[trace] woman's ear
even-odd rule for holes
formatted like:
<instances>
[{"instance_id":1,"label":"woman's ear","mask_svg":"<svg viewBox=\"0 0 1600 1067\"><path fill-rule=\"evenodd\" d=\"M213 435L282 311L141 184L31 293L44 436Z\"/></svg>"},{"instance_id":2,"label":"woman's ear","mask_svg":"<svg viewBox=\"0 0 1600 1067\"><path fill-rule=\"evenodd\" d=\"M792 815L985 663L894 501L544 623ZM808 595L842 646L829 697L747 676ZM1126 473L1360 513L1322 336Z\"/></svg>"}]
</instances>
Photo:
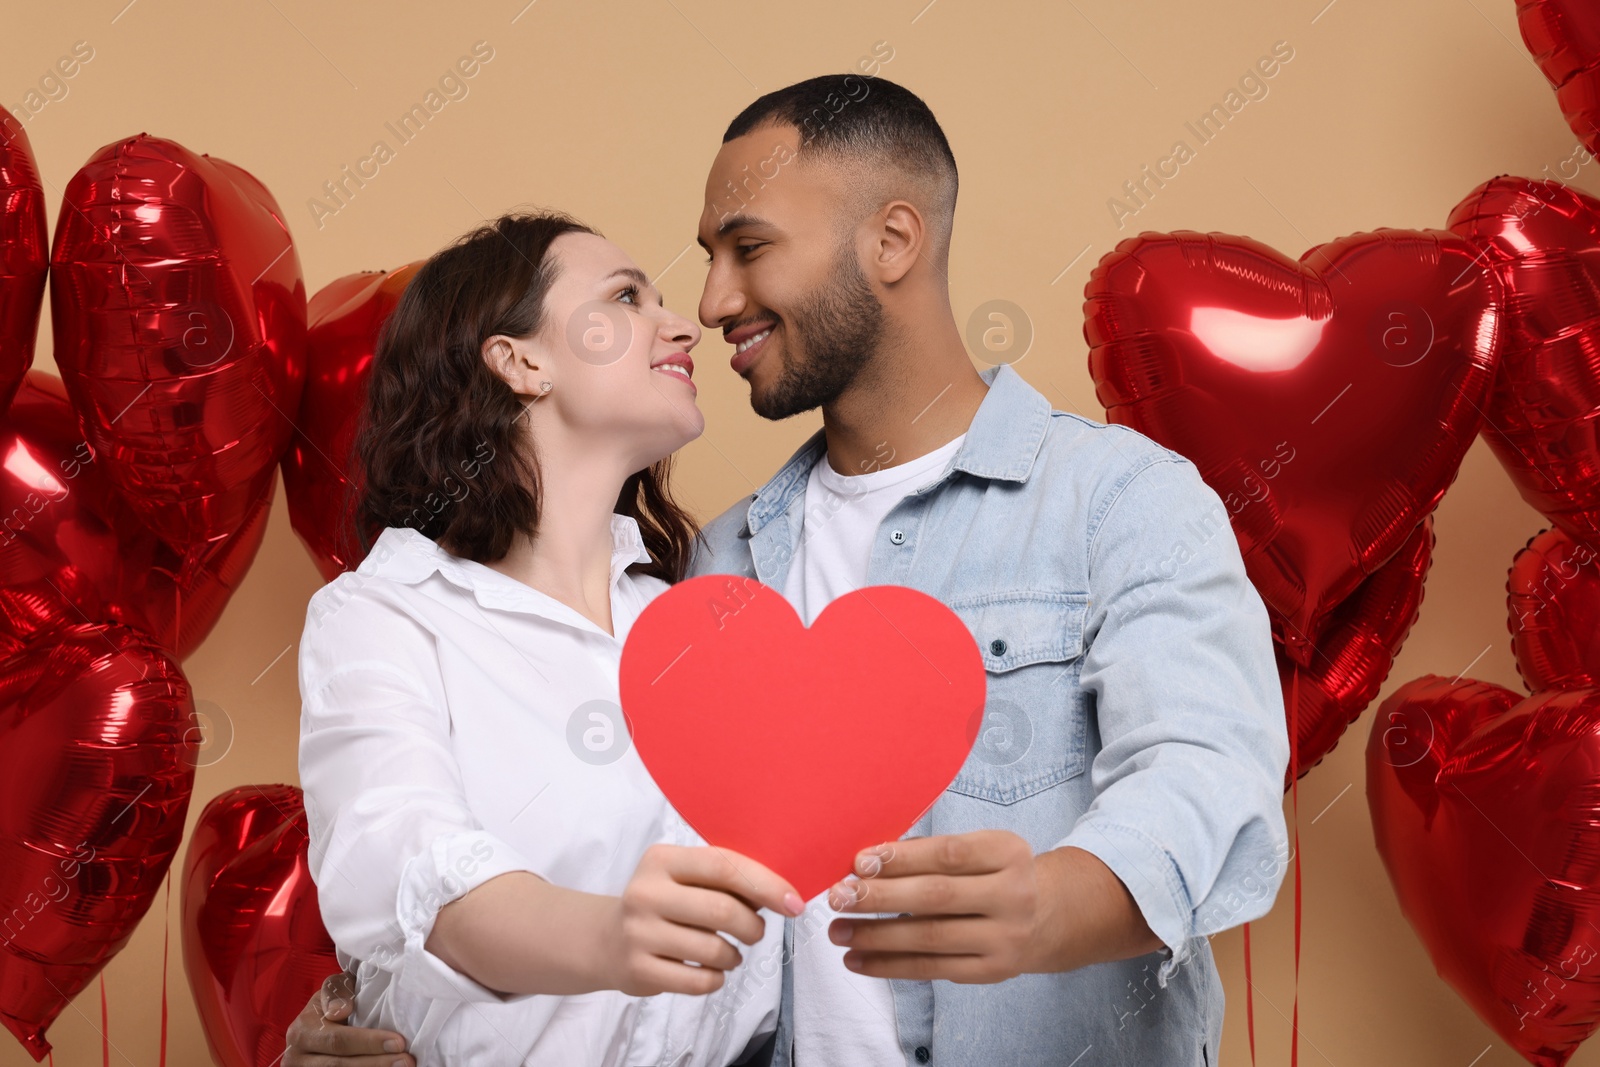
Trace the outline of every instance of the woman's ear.
<instances>
[{"instance_id":1,"label":"woman's ear","mask_svg":"<svg viewBox=\"0 0 1600 1067\"><path fill-rule=\"evenodd\" d=\"M521 397L536 397L542 395L541 381L548 380L546 364L541 352L530 342L496 334L485 340L482 353L487 365Z\"/></svg>"}]
</instances>

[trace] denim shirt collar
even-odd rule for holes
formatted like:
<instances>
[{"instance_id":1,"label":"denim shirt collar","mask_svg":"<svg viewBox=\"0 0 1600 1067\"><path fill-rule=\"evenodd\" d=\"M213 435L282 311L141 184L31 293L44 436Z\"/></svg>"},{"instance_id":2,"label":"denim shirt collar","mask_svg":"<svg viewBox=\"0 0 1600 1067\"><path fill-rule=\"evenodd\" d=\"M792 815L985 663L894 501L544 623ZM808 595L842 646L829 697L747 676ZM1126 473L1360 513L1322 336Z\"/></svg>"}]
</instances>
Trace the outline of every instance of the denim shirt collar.
<instances>
[{"instance_id":1,"label":"denim shirt collar","mask_svg":"<svg viewBox=\"0 0 1600 1067\"><path fill-rule=\"evenodd\" d=\"M1026 482L1038 454L1048 426L1051 408L1048 400L1007 364L1002 363L979 372L989 387L967 431L965 438L939 482L958 470L980 477L1003 481ZM749 507L742 536L752 536L774 517L787 511L795 496L803 491L811 469L826 450L825 430L818 429L756 494Z\"/></svg>"}]
</instances>

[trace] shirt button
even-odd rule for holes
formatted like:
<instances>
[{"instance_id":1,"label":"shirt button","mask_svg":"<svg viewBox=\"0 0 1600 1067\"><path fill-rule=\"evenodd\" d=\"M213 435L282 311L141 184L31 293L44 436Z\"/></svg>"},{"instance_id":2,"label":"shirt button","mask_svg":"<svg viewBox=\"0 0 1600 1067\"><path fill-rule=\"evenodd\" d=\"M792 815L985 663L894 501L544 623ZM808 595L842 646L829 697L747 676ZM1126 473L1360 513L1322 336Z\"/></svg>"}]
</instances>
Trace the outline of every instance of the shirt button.
<instances>
[{"instance_id":1,"label":"shirt button","mask_svg":"<svg viewBox=\"0 0 1600 1067\"><path fill-rule=\"evenodd\" d=\"M900 530L894 530L890 536L891 542L896 545L900 545L904 543L906 538L904 532Z\"/></svg>"},{"instance_id":2,"label":"shirt button","mask_svg":"<svg viewBox=\"0 0 1600 1067\"><path fill-rule=\"evenodd\" d=\"M928 1063L931 1058L931 1054L929 1050L926 1046L918 1046L914 1052L914 1057L918 1063Z\"/></svg>"},{"instance_id":3,"label":"shirt button","mask_svg":"<svg viewBox=\"0 0 1600 1067\"><path fill-rule=\"evenodd\" d=\"M1002 639L997 638L991 641L989 648L991 653L997 657L1005 656L1008 647L1006 641Z\"/></svg>"}]
</instances>

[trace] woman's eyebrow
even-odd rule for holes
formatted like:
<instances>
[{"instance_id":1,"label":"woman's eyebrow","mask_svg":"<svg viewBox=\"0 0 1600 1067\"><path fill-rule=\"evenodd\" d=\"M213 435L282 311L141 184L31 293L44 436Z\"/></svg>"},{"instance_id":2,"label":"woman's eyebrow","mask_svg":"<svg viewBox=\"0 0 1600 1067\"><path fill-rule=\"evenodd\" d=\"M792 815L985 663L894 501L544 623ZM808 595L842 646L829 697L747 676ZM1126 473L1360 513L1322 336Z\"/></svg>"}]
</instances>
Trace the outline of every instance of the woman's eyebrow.
<instances>
[{"instance_id":1,"label":"woman's eyebrow","mask_svg":"<svg viewBox=\"0 0 1600 1067\"><path fill-rule=\"evenodd\" d=\"M642 286L648 287L651 283L646 275L638 269L633 267L622 267L614 271L603 280L608 281L612 278L620 276L627 277L637 282Z\"/></svg>"}]
</instances>

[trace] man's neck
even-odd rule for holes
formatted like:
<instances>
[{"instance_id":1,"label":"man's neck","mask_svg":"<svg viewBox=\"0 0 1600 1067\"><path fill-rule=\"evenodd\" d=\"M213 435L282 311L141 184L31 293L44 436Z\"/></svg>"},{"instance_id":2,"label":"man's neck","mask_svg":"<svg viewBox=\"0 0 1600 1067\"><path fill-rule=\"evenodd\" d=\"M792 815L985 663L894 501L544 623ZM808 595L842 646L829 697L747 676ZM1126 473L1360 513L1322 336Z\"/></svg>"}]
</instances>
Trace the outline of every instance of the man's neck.
<instances>
[{"instance_id":1,"label":"man's neck","mask_svg":"<svg viewBox=\"0 0 1600 1067\"><path fill-rule=\"evenodd\" d=\"M839 397L822 408L829 465L840 474L858 474L889 467L926 455L964 433L970 425L988 389L971 362L957 334L935 350L923 348L921 360L913 353L884 351Z\"/></svg>"}]
</instances>

